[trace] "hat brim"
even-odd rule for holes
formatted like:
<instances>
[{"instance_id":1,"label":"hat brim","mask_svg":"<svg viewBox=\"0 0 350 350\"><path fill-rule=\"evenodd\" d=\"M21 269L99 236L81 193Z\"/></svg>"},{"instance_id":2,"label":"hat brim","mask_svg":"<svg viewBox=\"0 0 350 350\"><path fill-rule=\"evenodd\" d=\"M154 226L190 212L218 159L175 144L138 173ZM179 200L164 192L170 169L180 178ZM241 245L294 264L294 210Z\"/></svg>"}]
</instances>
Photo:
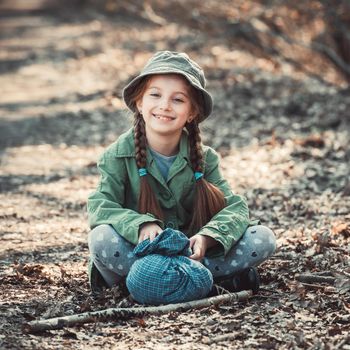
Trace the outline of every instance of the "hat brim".
<instances>
[{"instance_id":1,"label":"hat brim","mask_svg":"<svg viewBox=\"0 0 350 350\"><path fill-rule=\"evenodd\" d=\"M186 78L187 82L201 93L202 99L203 115L199 116L198 122L201 122L207 118L211 114L213 106L212 96L203 88L201 86L198 81L189 74L181 70L173 69L175 68L170 69L167 66L167 69L162 69L161 67L157 67L154 71L149 71L140 74L132 80L129 83L123 90L123 98L127 106L132 112L136 112L137 106L136 108L135 102L131 101L132 92L145 77L150 75L163 74L178 74Z\"/></svg>"}]
</instances>

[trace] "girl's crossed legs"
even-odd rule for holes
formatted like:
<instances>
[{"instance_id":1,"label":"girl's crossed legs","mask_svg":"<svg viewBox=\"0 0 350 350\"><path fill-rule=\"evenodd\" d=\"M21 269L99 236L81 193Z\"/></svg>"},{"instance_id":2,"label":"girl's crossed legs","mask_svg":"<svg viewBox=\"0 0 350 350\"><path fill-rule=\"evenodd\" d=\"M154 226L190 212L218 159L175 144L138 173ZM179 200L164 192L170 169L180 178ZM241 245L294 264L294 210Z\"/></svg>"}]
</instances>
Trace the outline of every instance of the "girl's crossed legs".
<instances>
[{"instance_id":1,"label":"girl's crossed legs","mask_svg":"<svg viewBox=\"0 0 350 350\"><path fill-rule=\"evenodd\" d=\"M276 240L272 231L268 228L261 225L249 227L238 242L225 257L215 258L205 257L202 262L212 273L214 278L222 277L236 274L249 267L257 266L273 254L276 248ZM130 243L121 236L109 225L101 225L94 228L89 234L88 241L90 253L90 257L106 282L109 287L117 284L122 279L126 277L132 265L136 259L133 253L134 245Z\"/></svg>"}]
</instances>

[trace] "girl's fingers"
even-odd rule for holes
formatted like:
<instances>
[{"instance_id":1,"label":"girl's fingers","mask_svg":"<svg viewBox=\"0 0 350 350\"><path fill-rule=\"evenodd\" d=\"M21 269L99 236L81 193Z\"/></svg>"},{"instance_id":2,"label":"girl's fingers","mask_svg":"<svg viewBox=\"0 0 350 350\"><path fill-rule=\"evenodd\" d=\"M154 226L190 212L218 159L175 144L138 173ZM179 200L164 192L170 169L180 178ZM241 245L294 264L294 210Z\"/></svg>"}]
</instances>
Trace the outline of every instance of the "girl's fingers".
<instances>
[{"instance_id":1,"label":"girl's fingers","mask_svg":"<svg viewBox=\"0 0 350 350\"><path fill-rule=\"evenodd\" d=\"M145 233L141 235L140 235L138 243L139 241L139 243L149 238L149 233Z\"/></svg>"},{"instance_id":2,"label":"girl's fingers","mask_svg":"<svg viewBox=\"0 0 350 350\"><path fill-rule=\"evenodd\" d=\"M196 252L190 256L189 257L189 258L194 260L198 260L198 261L202 259L201 252L199 251L200 252Z\"/></svg>"},{"instance_id":3,"label":"girl's fingers","mask_svg":"<svg viewBox=\"0 0 350 350\"><path fill-rule=\"evenodd\" d=\"M197 238L194 237L190 238L190 249L191 249L193 254L190 256L188 257L195 260L199 259L198 258L198 244L196 244L196 239Z\"/></svg>"},{"instance_id":4,"label":"girl's fingers","mask_svg":"<svg viewBox=\"0 0 350 350\"><path fill-rule=\"evenodd\" d=\"M150 242L151 241L153 241L155 237L156 237L158 233L156 232L151 232L149 235Z\"/></svg>"},{"instance_id":5,"label":"girl's fingers","mask_svg":"<svg viewBox=\"0 0 350 350\"><path fill-rule=\"evenodd\" d=\"M139 243L149 238L152 241L157 235L163 231L161 227L159 225L152 223L147 223L143 225L140 231L139 239Z\"/></svg>"},{"instance_id":6,"label":"girl's fingers","mask_svg":"<svg viewBox=\"0 0 350 350\"><path fill-rule=\"evenodd\" d=\"M194 241L194 244L192 249L193 253L193 254L188 257L194 260L198 260L198 261L202 259L203 257L202 251L201 247L197 244L195 244L196 242Z\"/></svg>"},{"instance_id":7,"label":"girl's fingers","mask_svg":"<svg viewBox=\"0 0 350 350\"><path fill-rule=\"evenodd\" d=\"M199 260L199 255L196 253L188 257L191 259L195 260Z\"/></svg>"},{"instance_id":8,"label":"girl's fingers","mask_svg":"<svg viewBox=\"0 0 350 350\"><path fill-rule=\"evenodd\" d=\"M150 242L151 241L153 241L156 237L157 236L162 232L162 230L158 230L154 232L151 232L149 235Z\"/></svg>"},{"instance_id":9,"label":"girl's fingers","mask_svg":"<svg viewBox=\"0 0 350 350\"><path fill-rule=\"evenodd\" d=\"M147 232L140 235L139 239L139 243L147 239L150 239L150 241L153 241L157 235L159 235L163 230L160 228L156 230L158 231Z\"/></svg>"}]
</instances>

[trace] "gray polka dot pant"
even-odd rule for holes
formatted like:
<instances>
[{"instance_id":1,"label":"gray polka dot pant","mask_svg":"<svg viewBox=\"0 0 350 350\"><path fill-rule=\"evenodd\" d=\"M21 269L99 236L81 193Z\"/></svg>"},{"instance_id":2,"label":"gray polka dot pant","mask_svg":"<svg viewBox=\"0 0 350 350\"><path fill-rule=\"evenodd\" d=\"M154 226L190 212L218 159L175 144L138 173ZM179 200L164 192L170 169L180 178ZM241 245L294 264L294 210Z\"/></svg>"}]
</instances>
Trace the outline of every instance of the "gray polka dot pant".
<instances>
[{"instance_id":1,"label":"gray polka dot pant","mask_svg":"<svg viewBox=\"0 0 350 350\"><path fill-rule=\"evenodd\" d=\"M202 262L212 273L214 278L220 278L236 274L249 267L257 266L273 254L276 248L276 241L274 233L268 228L261 225L249 227L238 242L225 257L211 258L205 257ZM120 235L109 225L100 225L93 229L89 234L88 241L90 253L90 257L106 282L110 286L116 285L122 279L126 277L132 265L136 259L133 254L134 246Z\"/></svg>"}]
</instances>

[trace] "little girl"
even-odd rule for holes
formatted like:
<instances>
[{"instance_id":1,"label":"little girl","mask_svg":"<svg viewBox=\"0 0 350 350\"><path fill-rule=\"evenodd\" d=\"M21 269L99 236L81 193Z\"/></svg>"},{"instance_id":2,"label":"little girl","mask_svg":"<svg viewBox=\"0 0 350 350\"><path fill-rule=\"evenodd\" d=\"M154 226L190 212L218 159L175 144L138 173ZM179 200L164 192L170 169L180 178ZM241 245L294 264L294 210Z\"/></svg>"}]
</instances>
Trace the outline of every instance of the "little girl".
<instances>
[{"instance_id":1,"label":"little girl","mask_svg":"<svg viewBox=\"0 0 350 350\"><path fill-rule=\"evenodd\" d=\"M250 222L247 204L244 198L233 193L220 171L218 155L212 148L202 145L199 124L209 116L212 110L212 98L205 88L205 76L200 66L183 53L163 51L155 54L148 62L140 74L124 88L123 97L127 106L134 114L134 127L124 134L104 152L98 164L100 180L96 191L89 196L88 203L89 222L92 229L89 235L90 262L89 269L89 279L93 292L116 285L125 278L135 260L133 250L138 243L147 239L151 241L166 228L177 229L190 238L191 258L201 262L210 270L216 282L220 282L231 291L246 289L258 290L259 276L255 268L275 252L276 244L274 234L269 228Z\"/></svg>"}]
</instances>

